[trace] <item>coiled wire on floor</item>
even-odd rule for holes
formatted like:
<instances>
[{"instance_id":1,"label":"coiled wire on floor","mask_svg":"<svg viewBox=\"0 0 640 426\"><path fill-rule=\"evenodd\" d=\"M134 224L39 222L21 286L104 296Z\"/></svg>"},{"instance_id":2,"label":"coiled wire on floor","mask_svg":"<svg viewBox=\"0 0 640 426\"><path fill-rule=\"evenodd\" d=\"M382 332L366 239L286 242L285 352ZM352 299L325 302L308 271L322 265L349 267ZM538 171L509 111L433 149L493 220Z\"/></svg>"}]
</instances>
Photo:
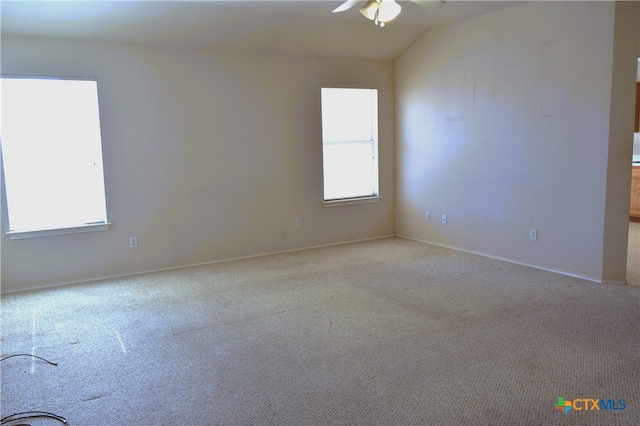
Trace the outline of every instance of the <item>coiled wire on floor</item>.
<instances>
[{"instance_id":1,"label":"coiled wire on floor","mask_svg":"<svg viewBox=\"0 0 640 426\"><path fill-rule=\"evenodd\" d=\"M24 411L26 412L15 413L0 419L0 425L21 426L31 426L30 424L22 422L24 420L40 418L49 418L57 420L66 426L68 423L65 417L52 413L44 411ZM36 358L46 362L57 367L58 364L41 357L31 354L22 353L20 354L16 354L10 355L0 358L0 362L4 361L10 358L24 356Z\"/></svg>"}]
</instances>

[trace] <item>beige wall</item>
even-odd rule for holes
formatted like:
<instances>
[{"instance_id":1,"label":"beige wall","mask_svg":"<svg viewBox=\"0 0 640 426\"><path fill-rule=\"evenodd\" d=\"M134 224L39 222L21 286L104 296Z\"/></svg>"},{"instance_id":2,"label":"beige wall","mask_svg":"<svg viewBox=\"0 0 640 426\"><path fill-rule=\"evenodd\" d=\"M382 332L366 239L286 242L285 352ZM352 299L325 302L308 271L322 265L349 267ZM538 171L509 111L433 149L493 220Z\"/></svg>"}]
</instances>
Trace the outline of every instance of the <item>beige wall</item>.
<instances>
[{"instance_id":1,"label":"beige wall","mask_svg":"<svg viewBox=\"0 0 640 426\"><path fill-rule=\"evenodd\" d=\"M632 171L628 161L633 155L633 124L629 124L628 112L635 111L635 86L634 82L637 71L637 64L630 60L631 52L638 52L638 40L629 35L638 32L639 10L637 2L617 2L616 7L613 52L613 68L611 88L611 105L609 121L609 142L607 156L607 169L605 210L602 281L616 281L626 276L627 251L628 247L631 182Z\"/></svg>"},{"instance_id":2,"label":"beige wall","mask_svg":"<svg viewBox=\"0 0 640 426\"><path fill-rule=\"evenodd\" d=\"M638 49L638 5L634 2L535 2L431 30L396 62L396 204L396 232L400 235L601 281L625 282L626 230L628 223L628 194L633 125L634 66ZM529 241L529 229L538 229L538 241ZM448 225L440 224L440 214L448 215ZM426 210L432 213L432 222L423 220Z\"/></svg>"},{"instance_id":3,"label":"beige wall","mask_svg":"<svg viewBox=\"0 0 640 426\"><path fill-rule=\"evenodd\" d=\"M379 61L239 54L135 45L8 37L2 37L2 73L95 76L99 82L108 213L113 225L110 231L11 241L1 234L2 292L395 234L602 281L624 281L625 228L631 153L632 110L625 116L632 94L637 51L638 19L624 19L624 15L638 17L637 2L537 2L433 29L395 62ZM334 208L322 208L321 146L319 88L326 85L378 87L380 96L381 203ZM139 249L128 249L128 237L139 237ZM529 241L529 228L538 229L538 241ZM2 229L7 230L6 207L2 208ZM440 214L448 214L448 225L440 224ZM295 217L303 218L303 227L295 228ZM424 222L425 211L432 213L432 222Z\"/></svg>"},{"instance_id":4,"label":"beige wall","mask_svg":"<svg viewBox=\"0 0 640 426\"><path fill-rule=\"evenodd\" d=\"M247 55L175 48L46 39L2 37L2 72L7 74L90 76L98 78L101 114L108 217L113 224L109 231L9 241L2 232L2 292L294 249L390 235L394 233L394 133L393 62L383 61ZM375 204L323 208L320 91L321 86L359 86L379 88L380 189L383 199ZM139 248L130 249L128 244L129 236L138 236ZM7 231L6 211L3 207L2 228ZM303 218L303 227L295 228L296 217Z\"/></svg>"}]
</instances>

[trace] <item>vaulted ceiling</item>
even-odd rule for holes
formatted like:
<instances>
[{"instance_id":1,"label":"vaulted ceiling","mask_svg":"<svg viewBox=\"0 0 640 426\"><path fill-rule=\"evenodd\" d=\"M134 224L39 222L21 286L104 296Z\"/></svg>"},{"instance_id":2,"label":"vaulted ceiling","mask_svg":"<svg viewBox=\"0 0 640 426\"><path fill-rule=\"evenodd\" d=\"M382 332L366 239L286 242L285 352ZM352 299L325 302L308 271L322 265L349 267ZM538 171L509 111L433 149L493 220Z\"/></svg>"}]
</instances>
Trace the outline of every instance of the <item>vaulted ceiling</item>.
<instances>
[{"instance_id":1,"label":"vaulted ceiling","mask_svg":"<svg viewBox=\"0 0 640 426\"><path fill-rule=\"evenodd\" d=\"M449 0L440 8L424 8L408 0L400 1L403 10L399 17L383 28L377 27L361 15L358 9L364 2L344 13L331 13L342 1L316 0L294 1L290 0L163 1L3 1L0 2L2 34L112 41L134 42L221 49L250 52L362 58L393 59L397 57L431 28L435 26L492 12L523 3L522 1L471 1Z\"/></svg>"}]
</instances>

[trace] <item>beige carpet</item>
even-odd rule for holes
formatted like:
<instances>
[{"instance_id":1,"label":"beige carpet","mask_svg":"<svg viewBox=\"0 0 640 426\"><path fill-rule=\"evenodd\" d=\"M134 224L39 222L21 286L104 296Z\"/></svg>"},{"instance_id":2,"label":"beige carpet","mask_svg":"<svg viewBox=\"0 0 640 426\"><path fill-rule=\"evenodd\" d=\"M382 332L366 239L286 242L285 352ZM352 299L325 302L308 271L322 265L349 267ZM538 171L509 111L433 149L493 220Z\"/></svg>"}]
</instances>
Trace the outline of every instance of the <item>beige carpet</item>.
<instances>
[{"instance_id":1,"label":"beige carpet","mask_svg":"<svg viewBox=\"0 0 640 426\"><path fill-rule=\"evenodd\" d=\"M1 354L32 353L59 363L55 367L32 357L14 357L1 362L2 417L21 411L42 410L66 417L71 425L167 425L250 424L312 425L323 424L526 425L640 425L640 286L604 285L397 238L384 239L38 291L2 296ZM576 399L603 399L608 409L557 411L558 396L583 407ZM41 419L29 424L58 424L53 419Z\"/></svg>"}]
</instances>

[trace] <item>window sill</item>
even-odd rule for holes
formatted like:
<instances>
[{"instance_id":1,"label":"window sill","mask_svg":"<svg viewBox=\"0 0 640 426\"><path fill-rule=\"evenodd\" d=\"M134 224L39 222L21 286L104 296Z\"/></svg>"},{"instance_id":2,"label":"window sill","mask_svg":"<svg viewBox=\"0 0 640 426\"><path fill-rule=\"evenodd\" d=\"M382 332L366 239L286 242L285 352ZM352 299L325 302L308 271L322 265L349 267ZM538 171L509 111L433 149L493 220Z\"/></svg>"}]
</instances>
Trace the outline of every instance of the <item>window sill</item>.
<instances>
[{"instance_id":1,"label":"window sill","mask_svg":"<svg viewBox=\"0 0 640 426\"><path fill-rule=\"evenodd\" d=\"M6 234L10 240L33 238L68 234L89 232L104 231L109 229L111 223L99 223L95 224L89 224L70 227L46 229L11 231L6 232Z\"/></svg>"},{"instance_id":2,"label":"window sill","mask_svg":"<svg viewBox=\"0 0 640 426\"><path fill-rule=\"evenodd\" d=\"M375 203L379 202L383 198L380 196L372 196L368 197L352 198L347 199L331 200L327 200L323 202L324 207L337 207L341 206L362 204Z\"/></svg>"}]
</instances>

